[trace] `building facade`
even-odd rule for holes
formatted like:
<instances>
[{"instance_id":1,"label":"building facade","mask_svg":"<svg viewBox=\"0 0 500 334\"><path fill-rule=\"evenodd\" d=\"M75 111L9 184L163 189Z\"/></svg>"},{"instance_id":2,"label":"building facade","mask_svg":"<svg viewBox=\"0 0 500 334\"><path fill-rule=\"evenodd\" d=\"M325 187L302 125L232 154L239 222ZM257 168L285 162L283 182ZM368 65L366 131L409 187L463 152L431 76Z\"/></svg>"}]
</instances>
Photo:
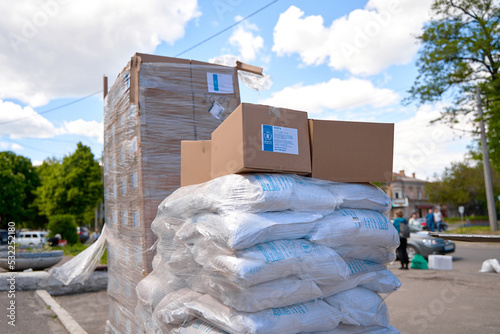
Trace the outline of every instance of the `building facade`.
<instances>
[{"instance_id":1,"label":"building facade","mask_svg":"<svg viewBox=\"0 0 500 334\"><path fill-rule=\"evenodd\" d=\"M391 219L396 217L396 212L400 210L404 211L404 217L408 218L415 212L418 218L424 218L429 208L433 208L433 206L428 200L425 190L425 186L428 181L417 179L414 172L411 177L406 175L403 169L398 173L393 173L393 178L392 182L386 183L383 188L391 199L392 207L389 214Z\"/></svg>"}]
</instances>

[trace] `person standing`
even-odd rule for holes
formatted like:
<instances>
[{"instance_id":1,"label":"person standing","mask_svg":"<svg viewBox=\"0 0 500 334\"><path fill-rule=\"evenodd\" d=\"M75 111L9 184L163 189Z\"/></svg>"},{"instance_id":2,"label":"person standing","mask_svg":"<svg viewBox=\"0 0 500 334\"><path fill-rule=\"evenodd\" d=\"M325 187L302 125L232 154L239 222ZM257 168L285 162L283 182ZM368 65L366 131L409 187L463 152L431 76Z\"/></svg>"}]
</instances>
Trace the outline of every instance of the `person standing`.
<instances>
[{"instance_id":1,"label":"person standing","mask_svg":"<svg viewBox=\"0 0 500 334\"><path fill-rule=\"evenodd\" d=\"M442 226L442 215L440 211L436 208L434 211L434 219L438 232L441 232Z\"/></svg>"},{"instance_id":2,"label":"person standing","mask_svg":"<svg viewBox=\"0 0 500 334\"><path fill-rule=\"evenodd\" d=\"M413 212L415 213L412 213L411 218L409 220L409 225L414 226L419 226L417 217L417 213Z\"/></svg>"},{"instance_id":3,"label":"person standing","mask_svg":"<svg viewBox=\"0 0 500 334\"><path fill-rule=\"evenodd\" d=\"M428 213L426 216L426 221L428 228L430 232L434 232L435 228L435 223L433 211L434 210L430 209L429 208Z\"/></svg>"},{"instance_id":4,"label":"person standing","mask_svg":"<svg viewBox=\"0 0 500 334\"><path fill-rule=\"evenodd\" d=\"M399 259L401 263L401 267L398 269L403 269L407 270L408 269L409 260L407 252L407 239L410 235L410 231L409 229L407 220L403 216L403 211L400 210L396 212L397 218L394 220L393 224L397 231L400 237L400 244L397 250L397 254Z\"/></svg>"}]
</instances>

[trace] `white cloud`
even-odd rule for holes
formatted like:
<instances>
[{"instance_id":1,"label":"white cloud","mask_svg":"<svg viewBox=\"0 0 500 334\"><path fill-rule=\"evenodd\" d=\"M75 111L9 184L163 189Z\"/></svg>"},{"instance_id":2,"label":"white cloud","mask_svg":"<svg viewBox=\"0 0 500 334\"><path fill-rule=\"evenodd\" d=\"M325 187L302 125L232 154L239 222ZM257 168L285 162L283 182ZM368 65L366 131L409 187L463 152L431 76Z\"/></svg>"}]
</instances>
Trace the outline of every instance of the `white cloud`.
<instances>
[{"instance_id":1,"label":"white cloud","mask_svg":"<svg viewBox=\"0 0 500 334\"><path fill-rule=\"evenodd\" d=\"M112 83L118 73L135 52L153 52L158 44L163 41L171 44L183 37L187 22L199 16L196 0L152 0L140 4L132 0L89 0L85 1L51 0L43 1L18 0L9 2L4 1L0 2L0 12L6 13L0 21L0 50L0 71L2 75L0 82L0 98L14 98L34 106L44 105L52 98L82 96L98 91L102 86L102 74L108 74Z\"/></svg>"},{"instance_id":2,"label":"white cloud","mask_svg":"<svg viewBox=\"0 0 500 334\"><path fill-rule=\"evenodd\" d=\"M307 111L312 114L318 114L326 110L344 110L364 106L370 106L378 108L390 105L398 102L399 98L398 94L389 89L376 88L370 81L356 78L344 80L333 78L327 82L322 82L306 86L299 84L285 88L279 92L273 93L271 97L259 102L264 104Z\"/></svg>"},{"instance_id":3,"label":"white cloud","mask_svg":"<svg viewBox=\"0 0 500 334\"><path fill-rule=\"evenodd\" d=\"M0 100L0 137L5 136L9 136L12 138L52 138L58 135L70 134L75 135L82 135L96 138L102 145L103 141L103 124L96 121L85 121L80 119L73 121L65 121L61 127L57 127L30 107L23 107L14 103ZM22 149L14 144L9 146L13 149Z\"/></svg>"},{"instance_id":4,"label":"white cloud","mask_svg":"<svg viewBox=\"0 0 500 334\"><path fill-rule=\"evenodd\" d=\"M471 132L459 132L455 131L448 125L440 123L429 124L430 122L440 116L441 105L431 106L425 105L419 109L413 117L396 123L395 128L394 165L394 171L405 170L407 175L411 175L412 172L416 172L418 178L422 179L431 178L436 174L441 175L445 167L449 167L452 162L463 161L467 146L473 138ZM471 131L473 130L472 126L465 117L460 122L459 128L464 130Z\"/></svg>"},{"instance_id":5,"label":"white cloud","mask_svg":"<svg viewBox=\"0 0 500 334\"><path fill-rule=\"evenodd\" d=\"M49 138L54 136L56 130L53 124L30 107L21 107L20 105L10 102L0 100L0 136L10 135L13 138Z\"/></svg>"},{"instance_id":6,"label":"white cloud","mask_svg":"<svg viewBox=\"0 0 500 334\"><path fill-rule=\"evenodd\" d=\"M304 16L304 12L293 5L282 13L274 29L274 43L273 50L280 56L298 53L303 63L307 65L317 65L327 62L330 67L337 70L347 70L356 75L371 75L379 73L391 65L404 64L411 62L419 47L415 38L421 31L424 22L429 19L429 13L432 0L415 1L411 0L390 1L370 0L364 9L353 10L349 15L334 20L329 27L324 24L323 17L318 15Z\"/></svg>"},{"instance_id":7,"label":"white cloud","mask_svg":"<svg viewBox=\"0 0 500 334\"><path fill-rule=\"evenodd\" d=\"M258 31L258 27L254 24L251 24L245 21L236 27L229 39L230 44L237 47L241 56L241 60L246 62L250 61L255 60L257 55L264 46L264 42L263 38L259 35L254 35L253 31ZM235 19L237 22L243 18L238 16Z\"/></svg>"},{"instance_id":8,"label":"white cloud","mask_svg":"<svg viewBox=\"0 0 500 334\"><path fill-rule=\"evenodd\" d=\"M63 126L58 130L58 134L63 134L82 135L96 138L100 144L103 144L103 124L96 121L85 121L81 119L75 121L67 122L65 121Z\"/></svg>"}]
</instances>

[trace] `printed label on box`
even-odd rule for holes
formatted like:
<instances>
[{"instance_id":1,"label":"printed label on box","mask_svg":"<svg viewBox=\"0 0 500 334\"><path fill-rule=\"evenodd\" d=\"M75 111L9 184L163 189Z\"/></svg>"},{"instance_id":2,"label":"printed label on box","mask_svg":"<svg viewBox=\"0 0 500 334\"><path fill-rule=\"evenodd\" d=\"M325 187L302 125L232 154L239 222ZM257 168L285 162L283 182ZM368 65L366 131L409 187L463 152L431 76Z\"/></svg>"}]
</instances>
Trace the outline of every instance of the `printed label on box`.
<instances>
[{"instance_id":1,"label":"printed label on box","mask_svg":"<svg viewBox=\"0 0 500 334\"><path fill-rule=\"evenodd\" d=\"M210 93L229 94L234 94L233 85L233 80L232 75L222 74L211 73L207 73L207 82L208 90Z\"/></svg>"},{"instance_id":2,"label":"printed label on box","mask_svg":"<svg viewBox=\"0 0 500 334\"><path fill-rule=\"evenodd\" d=\"M281 153L292 154L298 155L298 133L297 129L267 125L261 124L262 134L262 150L264 151Z\"/></svg>"},{"instance_id":3,"label":"printed label on box","mask_svg":"<svg viewBox=\"0 0 500 334\"><path fill-rule=\"evenodd\" d=\"M219 103L215 101L212 106L210 110L209 111L216 119L220 119L220 118L225 110Z\"/></svg>"}]
</instances>

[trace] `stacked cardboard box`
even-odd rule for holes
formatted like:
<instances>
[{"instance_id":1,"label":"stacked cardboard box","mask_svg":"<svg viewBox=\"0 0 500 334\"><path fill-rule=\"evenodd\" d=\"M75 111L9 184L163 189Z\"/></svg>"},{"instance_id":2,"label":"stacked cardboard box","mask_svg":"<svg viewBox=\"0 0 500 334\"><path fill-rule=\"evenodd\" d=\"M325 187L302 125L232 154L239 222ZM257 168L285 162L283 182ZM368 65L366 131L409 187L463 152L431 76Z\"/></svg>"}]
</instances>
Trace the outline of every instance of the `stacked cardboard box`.
<instances>
[{"instance_id":1,"label":"stacked cardboard box","mask_svg":"<svg viewBox=\"0 0 500 334\"><path fill-rule=\"evenodd\" d=\"M109 281L108 292L111 300L108 330L112 332L136 333L139 327L134 315L137 301L135 290L137 283L152 270L152 260L155 255L151 248L156 240L150 226L156 215L159 203L180 186L180 140L208 140L213 131L240 103L236 68L188 60L140 54L136 54L118 77L104 100L104 171L106 224L109 229L108 247Z\"/></svg>"}]
</instances>

